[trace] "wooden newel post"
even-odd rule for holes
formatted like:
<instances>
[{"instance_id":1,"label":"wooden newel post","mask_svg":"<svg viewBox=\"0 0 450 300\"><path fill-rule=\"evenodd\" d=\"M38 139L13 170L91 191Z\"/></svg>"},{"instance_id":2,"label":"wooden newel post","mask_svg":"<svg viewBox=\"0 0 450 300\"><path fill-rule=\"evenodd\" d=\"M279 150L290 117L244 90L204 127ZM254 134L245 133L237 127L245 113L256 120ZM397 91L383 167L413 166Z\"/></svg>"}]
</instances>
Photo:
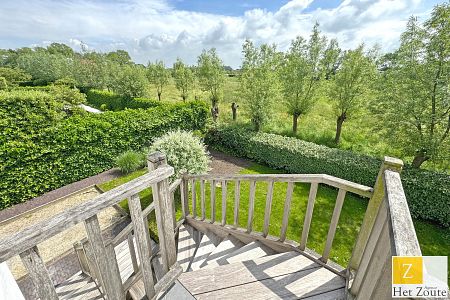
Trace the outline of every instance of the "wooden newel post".
<instances>
[{"instance_id":1,"label":"wooden newel post","mask_svg":"<svg viewBox=\"0 0 450 300\"><path fill-rule=\"evenodd\" d=\"M152 185L152 191L156 218L162 259L164 271L167 272L171 266L176 263L176 251L175 244L174 223L175 217L172 204L172 197L170 196L168 179L165 179ZM148 167L149 171L152 171L167 164L165 155L160 152L156 152L149 155L147 159L148 161Z\"/></svg>"},{"instance_id":2,"label":"wooden newel post","mask_svg":"<svg viewBox=\"0 0 450 300\"><path fill-rule=\"evenodd\" d=\"M365 248L371 232L379 209L385 194L383 179L384 170L391 170L400 173L403 166L403 161L399 159L385 156L377 176L371 199L369 201L367 209L360 230L357 241L353 250L352 256L349 263L350 269L358 270L364 250Z\"/></svg>"}]
</instances>

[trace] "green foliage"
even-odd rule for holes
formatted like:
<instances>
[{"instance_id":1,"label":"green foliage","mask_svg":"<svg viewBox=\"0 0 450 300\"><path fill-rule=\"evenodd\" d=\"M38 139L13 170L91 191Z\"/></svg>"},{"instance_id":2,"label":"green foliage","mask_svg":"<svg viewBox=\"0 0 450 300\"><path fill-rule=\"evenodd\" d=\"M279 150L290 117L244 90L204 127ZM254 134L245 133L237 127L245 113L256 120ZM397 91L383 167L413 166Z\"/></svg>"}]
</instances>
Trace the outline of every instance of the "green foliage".
<instances>
[{"instance_id":1,"label":"green foliage","mask_svg":"<svg viewBox=\"0 0 450 300\"><path fill-rule=\"evenodd\" d=\"M210 159L205 146L199 137L196 136L191 132L180 130L169 132L163 136L155 140L149 150L149 153L159 151L165 154L167 159L168 164L174 167L176 177L183 173L196 174L202 174L207 172Z\"/></svg>"},{"instance_id":2,"label":"green foliage","mask_svg":"<svg viewBox=\"0 0 450 300\"><path fill-rule=\"evenodd\" d=\"M9 86L16 86L20 83L23 82L31 80L31 76L23 71L23 70L17 68L1 67L0 68L0 77L4 77L6 81Z\"/></svg>"},{"instance_id":3,"label":"green foliage","mask_svg":"<svg viewBox=\"0 0 450 300\"><path fill-rule=\"evenodd\" d=\"M54 85L62 86L66 86L71 88L75 88L77 84L76 80L70 77L65 77L60 79L59 79L54 82Z\"/></svg>"},{"instance_id":4,"label":"green foliage","mask_svg":"<svg viewBox=\"0 0 450 300\"><path fill-rule=\"evenodd\" d=\"M247 40L243 46L244 61L242 67L242 73L240 79L240 94L246 105L246 109L247 113L250 117L252 123L257 131L260 130L263 125L267 123L271 116L272 110L272 103L278 95L278 83L276 73L277 66L279 62L275 46L263 45L259 48L255 47L251 41Z\"/></svg>"},{"instance_id":5,"label":"green foliage","mask_svg":"<svg viewBox=\"0 0 450 300\"><path fill-rule=\"evenodd\" d=\"M225 79L225 72L223 68L223 63L217 53L215 48L208 50L203 50L202 54L198 58L198 64L197 73L200 86L202 90L208 92L210 95L211 105L213 109L217 108L217 105L220 100L222 96L224 83Z\"/></svg>"},{"instance_id":6,"label":"green foliage","mask_svg":"<svg viewBox=\"0 0 450 300\"><path fill-rule=\"evenodd\" d=\"M157 61L153 64L149 63L148 67L147 74L146 74L149 81L151 83L156 87L158 96L158 100L161 100L161 96L163 91L163 88L168 85L170 77L170 71L166 69L163 61Z\"/></svg>"},{"instance_id":7,"label":"green foliage","mask_svg":"<svg viewBox=\"0 0 450 300\"><path fill-rule=\"evenodd\" d=\"M275 168L284 170L291 173L308 173L317 174L324 173L369 186L373 186L381 163L379 159L342 150L330 148L296 139L273 134L258 133L235 127L215 128L209 132L206 139L206 143L221 150L227 151L239 156L246 157ZM450 226L450 180L450 176L445 174L421 170L415 170L407 165L401 175L411 213L415 217L434 221L446 226Z\"/></svg>"},{"instance_id":8,"label":"green foliage","mask_svg":"<svg viewBox=\"0 0 450 300\"><path fill-rule=\"evenodd\" d=\"M144 69L139 66L125 65L121 69L115 82L113 87L113 91L123 97L130 99L137 97L144 97L148 83L145 73Z\"/></svg>"},{"instance_id":9,"label":"green foliage","mask_svg":"<svg viewBox=\"0 0 450 300\"><path fill-rule=\"evenodd\" d=\"M422 163L430 159L448 161L450 157L450 100L450 37L450 3L444 3L435 7L429 20L422 26L418 23L416 18L411 17L407 25L406 31L402 34L400 47L395 53L393 62L383 75L378 88L377 98L373 106L373 110L382 121L384 134L394 147L400 148L405 155L414 157L413 163L414 167L420 167Z\"/></svg>"},{"instance_id":10,"label":"green foliage","mask_svg":"<svg viewBox=\"0 0 450 300\"><path fill-rule=\"evenodd\" d=\"M43 129L40 125L36 125L37 121L47 122L44 114L36 113L33 125L26 125L30 122L23 119L22 124L31 130L21 129L24 136L34 129L34 140L17 137L17 124L2 124L1 130L3 137L5 132L10 133L0 144L0 200L0 209L28 200L45 192L93 175L113 167L115 158L121 153L130 149L140 149L150 144L152 140L171 130L179 128L187 130L204 130L208 113L206 105L201 102L188 102L145 110L128 110L117 112L108 112L100 114L86 114L82 116L77 115L60 121ZM1 120L11 111L10 106L5 103L5 97L1 94ZM20 112L12 111L13 115L7 115L7 119L17 118L21 121ZM36 97L51 97L43 93L33 92ZM24 107L28 101L21 101ZM7 107L9 111L4 111L2 107ZM48 109L47 115L54 110ZM42 105L48 102L41 100ZM25 107L30 109L32 105Z\"/></svg>"},{"instance_id":11,"label":"green foliage","mask_svg":"<svg viewBox=\"0 0 450 300\"><path fill-rule=\"evenodd\" d=\"M86 103L86 95L82 93L76 88L72 88L66 85L59 85L55 84L50 87L49 92L57 101L61 101L61 102L70 104L75 105Z\"/></svg>"},{"instance_id":12,"label":"green foliage","mask_svg":"<svg viewBox=\"0 0 450 300\"><path fill-rule=\"evenodd\" d=\"M187 66L179 59L176 59L178 60L174 63L173 70L173 77L175 81L176 88L180 91L181 96L184 102L188 98L189 94L192 90L194 85L194 75L191 69Z\"/></svg>"},{"instance_id":13,"label":"green foliage","mask_svg":"<svg viewBox=\"0 0 450 300\"><path fill-rule=\"evenodd\" d=\"M141 108L145 109L155 107L162 105L160 101L155 100L146 98L138 98L128 99L109 91L103 90L98 90L92 89L87 92L87 102L91 105L99 109L104 110L118 111L123 110L126 108L135 109Z\"/></svg>"},{"instance_id":14,"label":"green foliage","mask_svg":"<svg viewBox=\"0 0 450 300\"><path fill-rule=\"evenodd\" d=\"M8 89L8 85L6 80L5 77L1 77L0 75L0 90L6 90Z\"/></svg>"},{"instance_id":15,"label":"green foliage","mask_svg":"<svg viewBox=\"0 0 450 300\"><path fill-rule=\"evenodd\" d=\"M127 174L135 171L145 166L145 156L143 153L134 151L127 151L122 153L117 157L115 161L115 165L120 169L123 174Z\"/></svg>"}]
</instances>

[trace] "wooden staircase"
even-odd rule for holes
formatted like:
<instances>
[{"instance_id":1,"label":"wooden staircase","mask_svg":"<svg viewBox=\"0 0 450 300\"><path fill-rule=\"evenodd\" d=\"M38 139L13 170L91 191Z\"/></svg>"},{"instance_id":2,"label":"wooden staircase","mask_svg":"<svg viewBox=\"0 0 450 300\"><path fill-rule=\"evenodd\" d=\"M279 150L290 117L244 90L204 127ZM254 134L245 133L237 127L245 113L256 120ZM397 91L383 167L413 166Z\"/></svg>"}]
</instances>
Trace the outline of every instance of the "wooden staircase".
<instances>
[{"instance_id":1,"label":"wooden staircase","mask_svg":"<svg viewBox=\"0 0 450 300\"><path fill-rule=\"evenodd\" d=\"M184 223L179 229L177 261L182 266L184 272L178 279L177 284L181 285L167 292L165 296L168 299L324 299L345 299L345 276L337 272L333 272L296 251L281 252L277 251L260 241L254 241L247 244L230 234L223 233L219 235L210 231L203 232Z\"/></svg>"}]
</instances>

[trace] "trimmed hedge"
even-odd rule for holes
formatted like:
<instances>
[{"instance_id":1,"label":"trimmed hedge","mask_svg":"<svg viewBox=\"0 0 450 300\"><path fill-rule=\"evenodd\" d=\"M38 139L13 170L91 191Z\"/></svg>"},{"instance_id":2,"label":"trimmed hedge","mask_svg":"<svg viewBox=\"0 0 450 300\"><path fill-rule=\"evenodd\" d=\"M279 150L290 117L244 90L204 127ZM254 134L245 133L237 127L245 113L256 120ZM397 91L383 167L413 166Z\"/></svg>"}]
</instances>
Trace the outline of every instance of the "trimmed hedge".
<instances>
[{"instance_id":1,"label":"trimmed hedge","mask_svg":"<svg viewBox=\"0 0 450 300\"><path fill-rule=\"evenodd\" d=\"M178 104L167 105L146 110L141 109L116 112L108 112L101 114L88 114L68 118L51 127L43 129L42 133L31 141L11 140L0 145L0 209L25 201L43 193L98 173L113 167L115 158L122 152L132 149L138 149L150 145L153 140L167 132L179 128L187 130L203 130L208 116L207 104L200 102L187 102Z\"/></svg>"},{"instance_id":2,"label":"trimmed hedge","mask_svg":"<svg viewBox=\"0 0 450 300\"><path fill-rule=\"evenodd\" d=\"M156 100L145 98L138 98L128 99L109 91L103 90L99 90L91 89L86 93L87 97L87 102L94 107L101 109L105 109L112 111L120 111L126 109L124 108L136 109L140 108L145 109L161 106L163 104L161 102Z\"/></svg>"},{"instance_id":3,"label":"trimmed hedge","mask_svg":"<svg viewBox=\"0 0 450 300\"><path fill-rule=\"evenodd\" d=\"M286 170L291 173L324 173L369 186L373 186L381 164L381 160L368 156L315 144L294 138L265 133L259 133L240 128L230 126L210 130L206 137L207 144L219 150L231 153L238 156L246 157L274 168ZM401 176L410 210L413 217L437 222L447 228L450 224L450 176L446 174L416 169L405 166Z\"/></svg>"}]
</instances>

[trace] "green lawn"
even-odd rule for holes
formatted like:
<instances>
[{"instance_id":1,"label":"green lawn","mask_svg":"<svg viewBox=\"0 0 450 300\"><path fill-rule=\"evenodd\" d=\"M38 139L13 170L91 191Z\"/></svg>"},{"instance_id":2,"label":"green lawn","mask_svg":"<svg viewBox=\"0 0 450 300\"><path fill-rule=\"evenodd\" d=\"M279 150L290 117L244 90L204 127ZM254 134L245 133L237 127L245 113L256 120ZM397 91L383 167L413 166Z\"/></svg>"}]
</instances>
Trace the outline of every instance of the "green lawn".
<instances>
[{"instance_id":1,"label":"green lawn","mask_svg":"<svg viewBox=\"0 0 450 300\"><path fill-rule=\"evenodd\" d=\"M364 215L368 200L347 193L332 248L330 259L346 267ZM338 190L321 185L318 191L307 246L317 252L322 254ZM414 220L415 227L423 255L447 255L450 248L450 230L419 220ZM298 242L300 239L309 190L309 184L299 184L295 186L287 233L287 238ZM275 183L274 188L272 211L269 234L278 236L280 231L287 183ZM255 231L262 231L265 205L265 196L267 187L266 183L256 183L255 211L253 227ZM249 186L248 182L242 182L239 220L240 227L247 228ZM143 169L100 185L103 190L108 190L144 174L147 170ZM233 224L234 198L234 183L229 183L227 187L227 224ZM256 164L251 166L240 173L247 174L279 173L279 171ZM221 221L221 211L222 191L220 185L216 189L216 220ZM152 202L151 190L141 192L141 202L144 208ZM210 218L210 186L208 182L205 186L206 194L206 217ZM155 238L156 227L153 213L149 219L149 225L152 234ZM197 215L201 216L200 205L200 188L198 183L196 187L197 195ZM177 218L181 216L179 200L177 201ZM127 200L119 204L128 211Z\"/></svg>"}]
</instances>

